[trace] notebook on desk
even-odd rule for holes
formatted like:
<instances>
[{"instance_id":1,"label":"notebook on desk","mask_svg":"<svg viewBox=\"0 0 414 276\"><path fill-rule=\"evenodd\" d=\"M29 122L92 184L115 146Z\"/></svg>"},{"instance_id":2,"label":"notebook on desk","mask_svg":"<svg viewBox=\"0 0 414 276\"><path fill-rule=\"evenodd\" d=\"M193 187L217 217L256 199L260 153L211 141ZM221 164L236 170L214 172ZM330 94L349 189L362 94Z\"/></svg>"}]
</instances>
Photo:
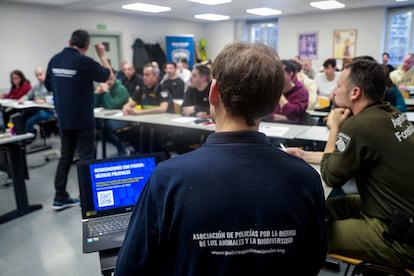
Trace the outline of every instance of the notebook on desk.
<instances>
[{"instance_id":1,"label":"notebook on desk","mask_svg":"<svg viewBox=\"0 0 414 276\"><path fill-rule=\"evenodd\" d=\"M109 159L81 161L77 163L78 179L80 188L82 216L83 246L83 252L87 253L120 247L122 245L133 208L143 189L147 181L151 175L157 164L167 158L165 153L150 153L124 157Z\"/></svg>"}]
</instances>

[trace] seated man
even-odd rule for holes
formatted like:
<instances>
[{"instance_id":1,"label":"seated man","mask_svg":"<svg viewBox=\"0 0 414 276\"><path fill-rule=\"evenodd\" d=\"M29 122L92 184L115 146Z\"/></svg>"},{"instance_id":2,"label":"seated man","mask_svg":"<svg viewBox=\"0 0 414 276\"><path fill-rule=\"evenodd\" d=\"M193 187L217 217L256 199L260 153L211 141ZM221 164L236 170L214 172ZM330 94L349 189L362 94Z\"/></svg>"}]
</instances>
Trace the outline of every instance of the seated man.
<instances>
[{"instance_id":1,"label":"seated man","mask_svg":"<svg viewBox=\"0 0 414 276\"><path fill-rule=\"evenodd\" d=\"M209 97L212 117L216 124L216 130L199 149L163 162L155 169L135 207L124 242L117 259L115 274L119 276L130 275L317 275L326 257L326 241L324 225L325 211L323 191L318 173L304 162L274 147L263 133L258 132L260 120L274 110L283 89L283 68L274 50L268 46L234 42L218 54L213 64L213 80Z\"/></svg>"},{"instance_id":2,"label":"seated man","mask_svg":"<svg viewBox=\"0 0 414 276\"><path fill-rule=\"evenodd\" d=\"M139 88L132 96L129 102L124 105L122 109L125 115L139 115L165 113L174 113L174 108L171 93L158 82L159 74L159 69L150 63L144 66L143 71L143 78L144 86ZM139 147L139 142L137 137L126 137L129 135L122 135L135 149L135 150L143 152L164 150L165 129L161 128L155 128L152 136L149 129L144 130L144 135L143 148ZM150 140L152 138L153 148L150 148Z\"/></svg>"},{"instance_id":3,"label":"seated man","mask_svg":"<svg viewBox=\"0 0 414 276\"><path fill-rule=\"evenodd\" d=\"M183 80L179 77L178 76L176 72L177 70L176 68L177 66L175 62L167 62L165 66L166 78L162 83L163 86L170 91L171 94L174 99L182 99L184 94L184 89L185 85Z\"/></svg>"},{"instance_id":4,"label":"seated man","mask_svg":"<svg viewBox=\"0 0 414 276\"><path fill-rule=\"evenodd\" d=\"M309 94L302 84L302 83L297 80L296 75L297 68L295 64L291 61L287 60L282 60L284 68L285 83L284 87L283 92L280 98L279 103L273 113L271 120L278 122L285 122L299 124L306 124L306 110L308 106Z\"/></svg>"},{"instance_id":5,"label":"seated man","mask_svg":"<svg viewBox=\"0 0 414 276\"><path fill-rule=\"evenodd\" d=\"M297 61L293 59L289 61L293 61L297 68L296 76L297 80L301 83L308 92L309 93L307 110L314 110L317 100L317 86L314 80L310 78L305 74L302 71L302 67L301 63L297 62Z\"/></svg>"},{"instance_id":6,"label":"seated man","mask_svg":"<svg viewBox=\"0 0 414 276\"><path fill-rule=\"evenodd\" d=\"M204 118L209 117L210 113L210 107L208 99L211 81L210 80L210 69L205 65L196 65L192 71L192 74L190 80L191 86L187 90L184 96L182 107L182 114L185 116L196 116L200 118Z\"/></svg>"},{"instance_id":7,"label":"seated man","mask_svg":"<svg viewBox=\"0 0 414 276\"><path fill-rule=\"evenodd\" d=\"M122 79L122 83L126 88L128 92L130 97L132 97L136 91L137 92L144 85L142 76L136 72L136 70L132 64L128 62L124 63L122 68L124 75Z\"/></svg>"},{"instance_id":8,"label":"seated man","mask_svg":"<svg viewBox=\"0 0 414 276\"><path fill-rule=\"evenodd\" d=\"M192 75L190 79L191 86L189 86L184 96L182 107L182 114L185 116L195 116L202 119L206 119L210 117L210 105L208 100L211 81L211 73L209 68L205 65L197 64L192 71ZM204 134L202 134L198 131L192 130L180 130L174 137L174 150L180 154L190 151L198 147L204 139Z\"/></svg>"},{"instance_id":9,"label":"seated man","mask_svg":"<svg viewBox=\"0 0 414 276\"><path fill-rule=\"evenodd\" d=\"M382 66L374 61L361 59L349 63L340 75L337 87L334 92L334 100L336 107L330 125L330 134L324 152L309 152L295 148L287 149L289 153L296 155L309 162L320 162L322 177L328 186L340 187L354 176L359 194L327 199L327 231L329 253L336 253L371 261L399 266L414 267L414 231L412 221L414 214L414 188L410 180L414 178L414 171L412 167L412 154L414 150L414 127L405 116L388 103L383 103L386 77ZM396 231L394 221L399 221L404 226Z\"/></svg>"},{"instance_id":10,"label":"seated man","mask_svg":"<svg viewBox=\"0 0 414 276\"><path fill-rule=\"evenodd\" d=\"M111 75L111 76L106 82L98 84L95 91L94 98L94 103L95 107L103 107L106 109L122 109L123 105L128 102L129 95L126 89L119 80L115 79L115 75ZM108 142L112 143L117 149L118 155L122 156L126 154L125 145L121 142L119 138L115 133L116 130L124 127L128 124L124 121L118 120L105 120L105 121L97 119L97 128L100 129L104 122L103 134Z\"/></svg>"},{"instance_id":11,"label":"seated man","mask_svg":"<svg viewBox=\"0 0 414 276\"><path fill-rule=\"evenodd\" d=\"M19 103L24 103L24 101L30 100L34 101L39 104L46 103L46 97L52 97L52 92L48 92L44 84L46 76L46 71L40 67L35 68L35 75L39 82L25 95L18 100ZM25 131L30 132L36 134L35 124L41 121L50 119L56 116L53 109L39 108L27 110L23 110L22 118L25 125Z\"/></svg>"},{"instance_id":12,"label":"seated man","mask_svg":"<svg viewBox=\"0 0 414 276\"><path fill-rule=\"evenodd\" d=\"M407 86L414 86L414 53L410 54L407 54L404 59L401 65L397 69L393 71L389 74L392 81L401 91L405 91Z\"/></svg>"},{"instance_id":13,"label":"seated man","mask_svg":"<svg viewBox=\"0 0 414 276\"><path fill-rule=\"evenodd\" d=\"M327 97L332 100L333 92L333 91L336 86L338 78L340 73L336 71L336 60L332 58L331 58L324 60L323 67L323 72L316 75L315 79L314 79L318 88L318 95Z\"/></svg>"}]
</instances>

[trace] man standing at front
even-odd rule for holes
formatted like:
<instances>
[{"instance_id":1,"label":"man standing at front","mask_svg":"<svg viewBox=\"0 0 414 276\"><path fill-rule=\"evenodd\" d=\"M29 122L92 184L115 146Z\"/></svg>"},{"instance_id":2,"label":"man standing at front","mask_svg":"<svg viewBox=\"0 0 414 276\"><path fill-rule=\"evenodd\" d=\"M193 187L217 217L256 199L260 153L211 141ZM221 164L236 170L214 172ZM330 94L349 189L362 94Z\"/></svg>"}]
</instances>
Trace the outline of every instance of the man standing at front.
<instances>
[{"instance_id":1,"label":"man standing at front","mask_svg":"<svg viewBox=\"0 0 414 276\"><path fill-rule=\"evenodd\" d=\"M60 131L61 145L61 155L58 165L55 178L55 186L56 192L53 204L53 208L58 210L79 204L79 199L71 198L66 190L68 174L71 166L75 150L78 152L80 160L86 160L95 158L95 123L93 111L94 105L94 94L93 81L104 82L109 78L112 73L108 62L105 56L105 49L103 45L99 44L95 46L98 55L103 66L83 54L88 50L90 38L88 33L83 30L77 30L73 32L69 42L69 47L64 48L64 50L54 56L49 62L45 84L49 91L53 91L55 108L58 118L58 123Z\"/></svg>"},{"instance_id":2,"label":"man standing at front","mask_svg":"<svg viewBox=\"0 0 414 276\"><path fill-rule=\"evenodd\" d=\"M271 113L277 104L284 85L283 67L275 52L269 46L235 43L226 47L216 58L213 65L213 79L209 96L212 117L216 124L216 133L210 135L201 148L161 163L150 178L135 208L124 243L117 260L115 275L317 275L326 256L326 244L324 226L324 196L319 174L302 160L295 158L273 146L264 134L257 132L260 120Z\"/></svg>"}]
</instances>

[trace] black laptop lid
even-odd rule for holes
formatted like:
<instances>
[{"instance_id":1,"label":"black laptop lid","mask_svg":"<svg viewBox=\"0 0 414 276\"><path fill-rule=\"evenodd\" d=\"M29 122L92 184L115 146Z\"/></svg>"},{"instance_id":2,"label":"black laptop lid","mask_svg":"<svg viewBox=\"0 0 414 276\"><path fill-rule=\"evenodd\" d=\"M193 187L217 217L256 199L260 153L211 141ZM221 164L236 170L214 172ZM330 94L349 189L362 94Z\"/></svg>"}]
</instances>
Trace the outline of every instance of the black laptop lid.
<instances>
[{"instance_id":1,"label":"black laptop lid","mask_svg":"<svg viewBox=\"0 0 414 276\"><path fill-rule=\"evenodd\" d=\"M131 211L142 191L145 185L158 163L166 159L166 154L162 152L156 153L142 154L125 157L97 160L80 161L77 165L78 178L80 189L82 213L83 219L119 214Z\"/></svg>"}]
</instances>

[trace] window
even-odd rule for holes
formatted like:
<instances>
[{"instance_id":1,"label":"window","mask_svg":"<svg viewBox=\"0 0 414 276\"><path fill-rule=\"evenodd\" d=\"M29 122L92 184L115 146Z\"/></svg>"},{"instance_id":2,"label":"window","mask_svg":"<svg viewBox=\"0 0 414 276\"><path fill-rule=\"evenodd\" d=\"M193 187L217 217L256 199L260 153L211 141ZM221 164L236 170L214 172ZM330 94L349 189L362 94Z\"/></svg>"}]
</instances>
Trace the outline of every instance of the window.
<instances>
[{"instance_id":1,"label":"window","mask_svg":"<svg viewBox=\"0 0 414 276\"><path fill-rule=\"evenodd\" d=\"M413 18L414 12L414 6L396 9L388 9L387 25L387 29L386 44L385 49L390 55L390 64L397 66L401 64L406 54L414 52L414 22Z\"/></svg>"},{"instance_id":2,"label":"window","mask_svg":"<svg viewBox=\"0 0 414 276\"><path fill-rule=\"evenodd\" d=\"M273 48L277 51L278 47L278 27L277 20L274 20L270 21L258 21L260 22L255 21L247 22L249 33L249 41L252 42L261 42Z\"/></svg>"}]
</instances>

